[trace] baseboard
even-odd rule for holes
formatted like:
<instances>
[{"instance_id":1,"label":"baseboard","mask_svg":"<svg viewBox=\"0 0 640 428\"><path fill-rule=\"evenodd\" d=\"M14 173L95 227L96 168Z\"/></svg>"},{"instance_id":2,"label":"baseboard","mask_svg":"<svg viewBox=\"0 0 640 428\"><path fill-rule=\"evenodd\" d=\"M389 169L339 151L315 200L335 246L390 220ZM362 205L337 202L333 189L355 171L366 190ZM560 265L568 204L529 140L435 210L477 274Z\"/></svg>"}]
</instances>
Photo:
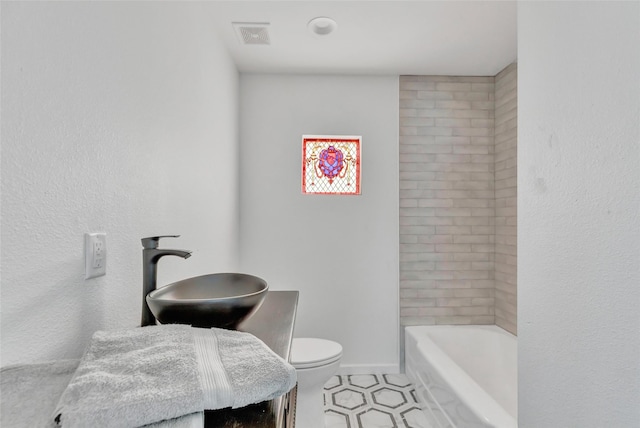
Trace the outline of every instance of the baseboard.
<instances>
[{"instance_id":1,"label":"baseboard","mask_svg":"<svg viewBox=\"0 0 640 428\"><path fill-rule=\"evenodd\" d=\"M341 365L337 373L339 375L349 375L372 374L396 374L400 373L400 364L345 364Z\"/></svg>"}]
</instances>

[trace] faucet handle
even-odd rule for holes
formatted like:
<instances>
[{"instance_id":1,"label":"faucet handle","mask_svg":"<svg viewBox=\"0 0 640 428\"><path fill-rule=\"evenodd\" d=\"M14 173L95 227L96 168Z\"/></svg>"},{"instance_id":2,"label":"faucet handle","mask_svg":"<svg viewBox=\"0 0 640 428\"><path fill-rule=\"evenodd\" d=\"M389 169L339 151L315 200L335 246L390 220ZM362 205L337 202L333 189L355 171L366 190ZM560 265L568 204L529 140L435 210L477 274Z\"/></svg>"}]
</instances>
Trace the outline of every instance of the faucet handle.
<instances>
[{"instance_id":1,"label":"faucet handle","mask_svg":"<svg viewBox=\"0 0 640 428\"><path fill-rule=\"evenodd\" d=\"M158 247L160 237L161 238L166 238L168 237L173 238L177 238L181 236L179 235L164 235L160 236L156 236L144 238L141 239L142 245L144 249L154 249Z\"/></svg>"}]
</instances>

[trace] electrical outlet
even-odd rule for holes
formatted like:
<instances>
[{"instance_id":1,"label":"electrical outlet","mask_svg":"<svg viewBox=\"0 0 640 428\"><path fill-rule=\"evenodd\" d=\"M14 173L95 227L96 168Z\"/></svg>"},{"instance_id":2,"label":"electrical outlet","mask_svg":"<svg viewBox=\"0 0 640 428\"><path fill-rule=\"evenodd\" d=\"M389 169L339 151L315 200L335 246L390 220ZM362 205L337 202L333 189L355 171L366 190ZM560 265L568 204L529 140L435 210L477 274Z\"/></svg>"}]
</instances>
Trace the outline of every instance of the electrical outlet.
<instances>
[{"instance_id":1,"label":"electrical outlet","mask_svg":"<svg viewBox=\"0 0 640 428\"><path fill-rule=\"evenodd\" d=\"M85 279L95 278L96 277L106 275L106 258L107 254L106 241L106 233L87 233L85 236Z\"/></svg>"},{"instance_id":2,"label":"electrical outlet","mask_svg":"<svg viewBox=\"0 0 640 428\"><path fill-rule=\"evenodd\" d=\"M93 268L100 268L103 266L104 258L104 246L102 241L100 240L95 240L93 243Z\"/></svg>"}]
</instances>

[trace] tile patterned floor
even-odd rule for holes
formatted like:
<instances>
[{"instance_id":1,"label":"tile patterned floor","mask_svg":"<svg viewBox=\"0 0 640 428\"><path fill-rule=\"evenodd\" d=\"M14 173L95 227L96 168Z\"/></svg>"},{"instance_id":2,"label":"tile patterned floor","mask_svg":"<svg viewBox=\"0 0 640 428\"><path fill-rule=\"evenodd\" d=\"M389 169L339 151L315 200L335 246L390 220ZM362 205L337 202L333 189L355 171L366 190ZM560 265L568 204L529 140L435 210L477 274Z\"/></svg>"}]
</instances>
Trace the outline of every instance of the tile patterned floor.
<instances>
[{"instance_id":1,"label":"tile patterned floor","mask_svg":"<svg viewBox=\"0 0 640 428\"><path fill-rule=\"evenodd\" d=\"M333 376L325 386L324 392L325 406L325 422L326 428L433 428L437 427L422 409L417 399L414 387L404 374L385 374L383 375L363 375Z\"/></svg>"}]
</instances>

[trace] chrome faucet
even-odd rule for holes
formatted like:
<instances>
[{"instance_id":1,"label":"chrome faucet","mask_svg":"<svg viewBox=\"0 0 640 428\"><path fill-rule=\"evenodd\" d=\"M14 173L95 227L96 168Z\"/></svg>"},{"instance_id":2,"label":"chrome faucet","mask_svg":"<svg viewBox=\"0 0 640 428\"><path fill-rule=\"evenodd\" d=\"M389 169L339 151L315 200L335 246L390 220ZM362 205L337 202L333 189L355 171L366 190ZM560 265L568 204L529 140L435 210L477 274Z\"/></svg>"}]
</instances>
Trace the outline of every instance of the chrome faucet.
<instances>
[{"instance_id":1,"label":"chrome faucet","mask_svg":"<svg viewBox=\"0 0 640 428\"><path fill-rule=\"evenodd\" d=\"M143 249L143 283L142 312L141 325L142 327L156 324L156 320L146 302L146 298L147 294L156 289L157 275L157 264L160 258L167 255L172 255L182 257L186 259L191 256L191 251L171 249L158 249L159 239L169 237L177 238L181 235L167 235L161 236L141 238Z\"/></svg>"}]
</instances>

